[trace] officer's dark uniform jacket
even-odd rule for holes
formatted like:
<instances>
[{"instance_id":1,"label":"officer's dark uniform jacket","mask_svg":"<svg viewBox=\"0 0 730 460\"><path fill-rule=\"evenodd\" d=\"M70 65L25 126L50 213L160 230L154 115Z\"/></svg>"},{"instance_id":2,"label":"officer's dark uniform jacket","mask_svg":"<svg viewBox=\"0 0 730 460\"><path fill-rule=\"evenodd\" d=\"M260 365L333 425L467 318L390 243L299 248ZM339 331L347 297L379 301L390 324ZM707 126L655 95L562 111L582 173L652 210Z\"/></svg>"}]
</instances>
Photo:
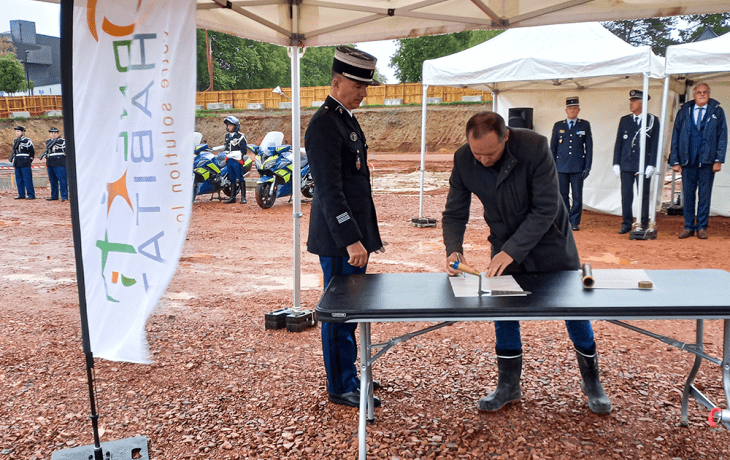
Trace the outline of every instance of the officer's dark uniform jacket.
<instances>
[{"instance_id":1,"label":"officer's dark uniform jacket","mask_svg":"<svg viewBox=\"0 0 730 460\"><path fill-rule=\"evenodd\" d=\"M365 137L356 119L334 98L328 96L324 103L310 120L306 133L306 151L313 178L316 185L312 204L307 247L309 252L326 257L348 257L346 247L360 240L368 254L382 247L372 195L367 158L367 145Z\"/></svg>"},{"instance_id":2,"label":"officer's dark uniform jacket","mask_svg":"<svg viewBox=\"0 0 730 460\"><path fill-rule=\"evenodd\" d=\"M243 156L246 154L247 146L247 142L245 137L243 133L238 131L231 133L232 132L227 132L224 139L225 149L230 152L233 151L241 151Z\"/></svg>"},{"instance_id":3,"label":"officer's dark uniform jacket","mask_svg":"<svg viewBox=\"0 0 730 460\"><path fill-rule=\"evenodd\" d=\"M47 139L46 142L47 166L50 167L66 167L65 138L60 137L55 139Z\"/></svg>"},{"instance_id":4,"label":"officer's dark uniform jacket","mask_svg":"<svg viewBox=\"0 0 730 460\"><path fill-rule=\"evenodd\" d=\"M591 169L593 144L590 123L582 119L576 119L573 128L569 128L568 122L564 119L555 123L553 128L550 147L556 163L558 173L578 173Z\"/></svg>"},{"instance_id":5,"label":"officer's dark uniform jacket","mask_svg":"<svg viewBox=\"0 0 730 460\"><path fill-rule=\"evenodd\" d=\"M634 114L628 114L620 119L614 150L613 165L619 164L621 171L632 172L639 172L640 146L640 129L638 125L634 120ZM646 122L647 126L644 167L651 165L656 166L660 120L652 114L648 113Z\"/></svg>"},{"instance_id":6,"label":"officer's dark uniform jacket","mask_svg":"<svg viewBox=\"0 0 730 460\"><path fill-rule=\"evenodd\" d=\"M12 157L14 157L14 161L13 163L16 168L30 167L34 158L35 152L34 146L31 140L26 137L22 136L19 138L15 138L12 151Z\"/></svg>"}]
</instances>

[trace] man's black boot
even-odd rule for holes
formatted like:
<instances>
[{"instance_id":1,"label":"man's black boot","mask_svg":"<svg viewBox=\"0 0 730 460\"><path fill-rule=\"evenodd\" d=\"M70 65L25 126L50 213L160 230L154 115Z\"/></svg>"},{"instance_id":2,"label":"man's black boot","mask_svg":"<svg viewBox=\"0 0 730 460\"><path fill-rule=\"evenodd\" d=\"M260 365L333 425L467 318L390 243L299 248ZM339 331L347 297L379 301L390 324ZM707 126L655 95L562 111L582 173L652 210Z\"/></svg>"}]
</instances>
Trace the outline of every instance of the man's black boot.
<instances>
[{"instance_id":1,"label":"man's black boot","mask_svg":"<svg viewBox=\"0 0 730 460\"><path fill-rule=\"evenodd\" d=\"M237 201L236 199L238 191L238 188L235 182L231 182L231 193L230 197L225 203L227 204L234 203Z\"/></svg>"},{"instance_id":2,"label":"man's black boot","mask_svg":"<svg viewBox=\"0 0 730 460\"><path fill-rule=\"evenodd\" d=\"M245 179L242 183L241 181L241 190L242 196L241 194L241 199L240 203L242 204L246 204L247 203L246 194L246 188Z\"/></svg>"},{"instance_id":3,"label":"man's black boot","mask_svg":"<svg viewBox=\"0 0 730 460\"><path fill-rule=\"evenodd\" d=\"M596 351L591 355L584 354L576 350L577 359L582 378L581 384L581 388L588 398L588 404L591 411L598 414L606 414L612 411L612 405L609 399L605 393L599 378L599 370Z\"/></svg>"},{"instance_id":4,"label":"man's black boot","mask_svg":"<svg viewBox=\"0 0 730 460\"><path fill-rule=\"evenodd\" d=\"M496 390L492 393L478 401L477 408L482 411L497 411L507 404L514 401L520 400L522 395L520 386L520 382L522 363L522 355L511 357L497 357L498 371L498 382Z\"/></svg>"}]
</instances>

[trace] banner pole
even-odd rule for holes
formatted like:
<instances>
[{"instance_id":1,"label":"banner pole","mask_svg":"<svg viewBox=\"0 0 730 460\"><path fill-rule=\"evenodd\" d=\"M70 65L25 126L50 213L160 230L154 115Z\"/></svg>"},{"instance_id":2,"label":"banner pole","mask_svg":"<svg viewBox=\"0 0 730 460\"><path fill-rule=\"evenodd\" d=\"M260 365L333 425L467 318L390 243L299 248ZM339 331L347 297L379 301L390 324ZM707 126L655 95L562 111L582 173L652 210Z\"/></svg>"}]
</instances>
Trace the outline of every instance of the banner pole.
<instances>
[{"instance_id":1,"label":"banner pole","mask_svg":"<svg viewBox=\"0 0 730 460\"><path fill-rule=\"evenodd\" d=\"M91 418L94 441L94 460L103 460L103 456L98 429L98 415L96 411L95 391L93 373L94 363L93 354L91 350L85 293L85 284L82 253L76 164L74 126L73 91L73 0L61 0L61 75L64 134L66 141L66 167L67 171L69 199L71 210L72 229L80 312L83 349L85 358L91 410Z\"/></svg>"}]
</instances>

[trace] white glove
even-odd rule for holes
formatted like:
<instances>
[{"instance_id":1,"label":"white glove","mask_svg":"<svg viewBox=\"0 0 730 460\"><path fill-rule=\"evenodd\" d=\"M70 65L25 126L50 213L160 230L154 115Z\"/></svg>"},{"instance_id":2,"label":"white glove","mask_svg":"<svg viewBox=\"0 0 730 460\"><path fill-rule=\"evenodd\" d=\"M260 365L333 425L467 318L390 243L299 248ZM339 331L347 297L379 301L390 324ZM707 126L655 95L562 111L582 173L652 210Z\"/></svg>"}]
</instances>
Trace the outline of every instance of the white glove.
<instances>
[{"instance_id":1,"label":"white glove","mask_svg":"<svg viewBox=\"0 0 730 460\"><path fill-rule=\"evenodd\" d=\"M654 171L654 167L650 165L646 167L645 173L645 177L648 178L652 176Z\"/></svg>"},{"instance_id":2,"label":"white glove","mask_svg":"<svg viewBox=\"0 0 730 460\"><path fill-rule=\"evenodd\" d=\"M616 164L617 165L613 165L613 171L616 177L620 177L620 166Z\"/></svg>"}]
</instances>

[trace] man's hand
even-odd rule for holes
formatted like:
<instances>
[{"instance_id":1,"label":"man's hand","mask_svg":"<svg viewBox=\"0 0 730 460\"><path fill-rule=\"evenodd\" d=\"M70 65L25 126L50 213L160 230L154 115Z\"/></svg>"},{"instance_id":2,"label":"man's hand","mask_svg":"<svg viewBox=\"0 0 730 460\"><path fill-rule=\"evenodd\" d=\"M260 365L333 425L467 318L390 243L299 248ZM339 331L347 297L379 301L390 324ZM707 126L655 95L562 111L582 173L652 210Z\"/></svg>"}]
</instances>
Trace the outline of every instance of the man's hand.
<instances>
[{"instance_id":1,"label":"man's hand","mask_svg":"<svg viewBox=\"0 0 730 460\"><path fill-rule=\"evenodd\" d=\"M585 180L589 175L590 171L591 170L587 169L582 172L582 179Z\"/></svg>"},{"instance_id":2,"label":"man's hand","mask_svg":"<svg viewBox=\"0 0 730 460\"><path fill-rule=\"evenodd\" d=\"M616 177L620 177L620 171L621 173L620 167L618 164L614 164L616 165L613 165L613 171Z\"/></svg>"},{"instance_id":3,"label":"man's hand","mask_svg":"<svg viewBox=\"0 0 730 460\"><path fill-rule=\"evenodd\" d=\"M713 165L713 173L716 173L721 171L722 163L716 162Z\"/></svg>"},{"instance_id":4,"label":"man's hand","mask_svg":"<svg viewBox=\"0 0 730 460\"><path fill-rule=\"evenodd\" d=\"M368 261L368 253L360 241L359 241L350 245L346 247L349 257L348 263L353 266L360 268L364 267Z\"/></svg>"},{"instance_id":5,"label":"man's hand","mask_svg":"<svg viewBox=\"0 0 730 460\"><path fill-rule=\"evenodd\" d=\"M461 272L452 268L450 265L453 262L459 261L465 263L466 263L463 255L457 252L452 252L447 258L447 271L448 275L453 276L459 275Z\"/></svg>"},{"instance_id":6,"label":"man's hand","mask_svg":"<svg viewBox=\"0 0 730 460\"><path fill-rule=\"evenodd\" d=\"M681 173L682 172L682 168L681 165L677 164L672 166L672 170L677 173ZM714 166L713 167L714 169Z\"/></svg>"},{"instance_id":7,"label":"man's hand","mask_svg":"<svg viewBox=\"0 0 730 460\"><path fill-rule=\"evenodd\" d=\"M500 276L504 271L514 260L513 258L503 251L497 254L491 261L486 271L486 277Z\"/></svg>"}]
</instances>

